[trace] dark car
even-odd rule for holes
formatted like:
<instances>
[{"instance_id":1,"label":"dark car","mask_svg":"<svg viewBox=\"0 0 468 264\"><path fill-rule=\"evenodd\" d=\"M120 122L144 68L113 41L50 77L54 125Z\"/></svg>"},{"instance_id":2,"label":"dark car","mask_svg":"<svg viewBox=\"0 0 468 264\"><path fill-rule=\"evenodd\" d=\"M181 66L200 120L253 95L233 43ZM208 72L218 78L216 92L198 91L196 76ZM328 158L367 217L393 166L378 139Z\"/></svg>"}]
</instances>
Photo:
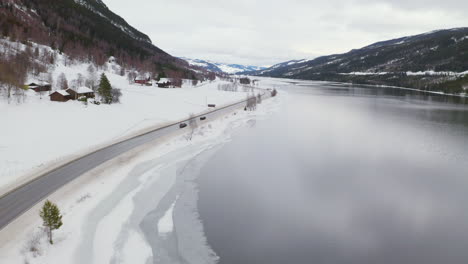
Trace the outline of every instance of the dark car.
<instances>
[{"instance_id":1,"label":"dark car","mask_svg":"<svg viewBox=\"0 0 468 264\"><path fill-rule=\"evenodd\" d=\"M215 108L217 106L214 104L208 104L208 107Z\"/></svg>"},{"instance_id":2,"label":"dark car","mask_svg":"<svg viewBox=\"0 0 468 264\"><path fill-rule=\"evenodd\" d=\"M202 117L200 117L200 121L201 119L202 121L207 119L206 118L205 116Z\"/></svg>"},{"instance_id":3,"label":"dark car","mask_svg":"<svg viewBox=\"0 0 468 264\"><path fill-rule=\"evenodd\" d=\"M182 123L178 126L181 128L183 128L187 127L187 124L186 123Z\"/></svg>"}]
</instances>

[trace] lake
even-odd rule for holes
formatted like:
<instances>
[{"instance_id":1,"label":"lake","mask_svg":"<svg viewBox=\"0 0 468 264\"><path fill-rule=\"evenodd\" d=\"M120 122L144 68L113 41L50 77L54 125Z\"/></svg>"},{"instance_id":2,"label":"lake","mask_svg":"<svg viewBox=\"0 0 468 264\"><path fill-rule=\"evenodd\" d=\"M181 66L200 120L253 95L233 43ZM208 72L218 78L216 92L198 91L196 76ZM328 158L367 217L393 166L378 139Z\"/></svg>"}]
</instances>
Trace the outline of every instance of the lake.
<instances>
[{"instance_id":1,"label":"lake","mask_svg":"<svg viewBox=\"0 0 468 264\"><path fill-rule=\"evenodd\" d=\"M220 149L202 168L198 181L199 192L198 209L209 244L220 258L220 264L280 263L413 264L468 263L468 108L464 99L392 88L381 88L317 82L291 82L278 85L283 104L280 111L235 132L232 141Z\"/></svg>"}]
</instances>

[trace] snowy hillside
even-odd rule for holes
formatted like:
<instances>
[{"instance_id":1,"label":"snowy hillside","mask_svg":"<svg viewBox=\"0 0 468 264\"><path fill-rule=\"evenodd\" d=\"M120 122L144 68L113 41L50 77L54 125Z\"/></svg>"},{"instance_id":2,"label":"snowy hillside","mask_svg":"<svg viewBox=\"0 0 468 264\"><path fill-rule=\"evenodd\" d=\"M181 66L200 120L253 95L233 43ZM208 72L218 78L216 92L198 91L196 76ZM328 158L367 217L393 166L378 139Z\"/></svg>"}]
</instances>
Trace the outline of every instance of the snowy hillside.
<instances>
[{"instance_id":1,"label":"snowy hillside","mask_svg":"<svg viewBox=\"0 0 468 264\"><path fill-rule=\"evenodd\" d=\"M352 50L348 53L325 56L310 60L302 60L290 61L278 64L260 72L260 74L269 76L288 77L286 76L303 78L320 73L336 73L367 72L371 73L380 72L407 72L432 71L441 72L445 71L458 72L463 72L468 70L467 52L468 50L468 28L454 28L456 29L434 31L418 35L399 38L391 40L378 42L359 49Z\"/></svg>"},{"instance_id":2,"label":"snowy hillside","mask_svg":"<svg viewBox=\"0 0 468 264\"><path fill-rule=\"evenodd\" d=\"M93 149L149 128L153 128L188 117L192 113L198 113L208 110L207 103L215 104L219 106L245 99L246 92L230 92L218 90L219 85L229 83L219 80L208 82L194 82L187 80L183 82L183 87L179 89L162 89L155 86L146 86L130 83L127 77L128 70L122 69L113 58L98 68L91 63L75 61L65 55L56 53L50 47L34 44L33 49L37 48L40 54L55 54L55 63L48 68L49 74L28 74L26 82L39 82L47 80L52 84L54 90L60 87L59 81L63 75L71 88L80 86L80 81L86 83L92 79L97 82L102 73L106 74L112 86L122 91L121 104L104 105L84 104L78 101L58 102L50 102L49 92L37 93L31 90L16 89L9 104L6 98L6 88L0 83L0 121L3 127L0 139L0 194L13 184L17 184L19 180L24 180L51 166ZM7 48L8 52L20 52L28 47L17 43ZM4 48L10 44L4 40L0 46ZM93 73L89 72L90 67L95 69Z\"/></svg>"},{"instance_id":3,"label":"snowy hillside","mask_svg":"<svg viewBox=\"0 0 468 264\"><path fill-rule=\"evenodd\" d=\"M22 43L31 42L47 45L60 52L66 54L75 59L83 59L92 60L95 64L102 65L110 55L114 56L119 62L127 68L131 67L160 73L164 72L168 75L178 75L183 78L191 78L198 73L189 69L188 63L170 55L153 44L148 35L131 26L128 22L108 8L102 0L4 0L0 5L0 28L2 28L2 37L6 37Z\"/></svg>"},{"instance_id":4,"label":"snowy hillside","mask_svg":"<svg viewBox=\"0 0 468 264\"><path fill-rule=\"evenodd\" d=\"M378 42L359 49L355 49L343 54L337 54L321 57L311 60L290 61L278 64L264 70L249 73L255 75L298 79L332 81L398 86L457 94L466 92L468 85L468 78L463 79L468 69L468 28L455 28L451 29L432 31L427 33ZM416 74L421 72L425 74Z\"/></svg>"},{"instance_id":5,"label":"snowy hillside","mask_svg":"<svg viewBox=\"0 0 468 264\"><path fill-rule=\"evenodd\" d=\"M149 223L156 238L165 240L174 236L176 224L178 242L184 245L176 252L193 263L217 263L218 257L208 245L195 205L197 200L194 181L198 167L186 169L189 161L195 158L207 160L218 149L231 140L234 129L241 126L251 125L253 121L268 117L270 113L278 111L280 96L263 102L256 111L239 111L236 115L230 114L198 127L193 140L188 141L184 135L172 135L163 142L153 141L102 165L47 197L58 204L63 215L64 226L54 232L54 244L50 245L41 229L42 222L38 216L39 204L27 212L19 219L0 231L0 258L3 263L15 264L107 263L151 263L152 258L161 258L161 263L178 263L169 261L171 248L162 243L154 249L146 236L142 224L148 215L158 207L154 220ZM37 140L38 147L46 144L42 141L54 140L68 137L80 144L88 144L86 140L91 140L88 130L96 133L95 125L105 130L96 134L106 139L115 136L118 132L112 132L112 127L124 130L124 125L118 125L118 114L138 109L135 105L122 103L122 109L117 112L107 111L100 116L87 122L80 118L81 128L75 126L66 130L74 136L60 135L60 131L50 131L53 135ZM189 90L160 90L168 92L180 92L165 103L165 107L183 99ZM157 107L164 100L160 99L152 106L158 109L151 110L150 104L146 102L144 108L153 112L149 115L161 116L168 113L156 113L164 107ZM232 97L218 94L209 87L191 89L193 90L204 89L206 93L212 93L212 97L230 101ZM135 93L135 99L142 99L152 92L146 87L141 93ZM175 189L182 193L169 203L171 195L176 195ZM165 94L154 94L149 99L157 99ZM125 114L136 116L145 112L137 110L134 114ZM75 111L83 111L82 107L75 105ZM130 92L139 87L127 87ZM59 118L65 114L49 115ZM182 208L183 216L176 218ZM192 109L186 102L187 111ZM85 109L91 113L96 109ZM164 122L156 119L147 121ZM177 203L178 208L176 213L174 207ZM73 112L72 117L80 116ZM33 155L42 153L33 151ZM107 122L111 127L105 128ZM127 123L125 115L123 122ZM173 109L166 109L170 113Z\"/></svg>"},{"instance_id":6,"label":"snowy hillside","mask_svg":"<svg viewBox=\"0 0 468 264\"><path fill-rule=\"evenodd\" d=\"M143 41L151 44L152 43L149 37L140 32L131 26L120 17L113 13L109 10L105 3L100 0L91 1L89 0L73 0L77 3L85 7L96 14L104 18L118 28L123 32L133 38L139 41Z\"/></svg>"},{"instance_id":7,"label":"snowy hillside","mask_svg":"<svg viewBox=\"0 0 468 264\"><path fill-rule=\"evenodd\" d=\"M214 63L203 60L196 59L180 58L188 62L190 66L200 67L206 70L207 70L218 73L223 73L223 70L220 68Z\"/></svg>"},{"instance_id":8,"label":"snowy hillside","mask_svg":"<svg viewBox=\"0 0 468 264\"><path fill-rule=\"evenodd\" d=\"M204 60L197 59L181 58L187 61L190 65L195 66L201 67L207 70L216 72L220 73L235 74L244 72L255 71L265 69L265 67L254 66L235 64L228 64L208 61Z\"/></svg>"}]
</instances>

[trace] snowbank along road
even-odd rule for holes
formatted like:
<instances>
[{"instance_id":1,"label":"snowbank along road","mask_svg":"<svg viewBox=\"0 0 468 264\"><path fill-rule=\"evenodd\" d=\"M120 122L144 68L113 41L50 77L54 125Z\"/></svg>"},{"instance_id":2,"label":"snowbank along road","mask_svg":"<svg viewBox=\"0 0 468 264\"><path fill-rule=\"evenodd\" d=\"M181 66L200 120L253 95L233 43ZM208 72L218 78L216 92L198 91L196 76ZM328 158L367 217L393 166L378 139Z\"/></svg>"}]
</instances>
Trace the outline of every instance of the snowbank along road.
<instances>
[{"instance_id":1,"label":"snowbank along road","mask_svg":"<svg viewBox=\"0 0 468 264\"><path fill-rule=\"evenodd\" d=\"M0 198L0 230L43 199L64 185L77 178L84 173L132 149L154 140L162 137L180 129L179 124L189 120L185 120L169 125L109 146L84 156L45 174L11 191ZM231 104L212 111L208 113L196 116L195 118L208 117L205 121L198 120L201 122L207 122L212 118L217 117L244 106L246 101L242 101L237 103ZM266 93L262 94L265 98Z\"/></svg>"}]
</instances>

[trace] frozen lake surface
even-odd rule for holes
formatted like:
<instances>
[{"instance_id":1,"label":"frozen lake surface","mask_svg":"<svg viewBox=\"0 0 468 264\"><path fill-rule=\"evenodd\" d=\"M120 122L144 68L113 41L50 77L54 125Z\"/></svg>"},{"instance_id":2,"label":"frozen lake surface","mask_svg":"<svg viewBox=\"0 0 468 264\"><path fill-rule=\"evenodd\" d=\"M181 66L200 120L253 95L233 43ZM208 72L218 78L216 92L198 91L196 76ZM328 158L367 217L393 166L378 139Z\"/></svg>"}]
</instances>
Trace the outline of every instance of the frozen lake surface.
<instances>
[{"instance_id":1,"label":"frozen lake surface","mask_svg":"<svg viewBox=\"0 0 468 264\"><path fill-rule=\"evenodd\" d=\"M208 243L220 258L220 264L329 263L361 264L366 263L397 264L466 264L468 260L468 108L460 98L431 95L397 89L301 82L280 87L286 99L281 111L264 120L260 120L236 132L231 142L225 145L200 168L198 208Z\"/></svg>"}]
</instances>

